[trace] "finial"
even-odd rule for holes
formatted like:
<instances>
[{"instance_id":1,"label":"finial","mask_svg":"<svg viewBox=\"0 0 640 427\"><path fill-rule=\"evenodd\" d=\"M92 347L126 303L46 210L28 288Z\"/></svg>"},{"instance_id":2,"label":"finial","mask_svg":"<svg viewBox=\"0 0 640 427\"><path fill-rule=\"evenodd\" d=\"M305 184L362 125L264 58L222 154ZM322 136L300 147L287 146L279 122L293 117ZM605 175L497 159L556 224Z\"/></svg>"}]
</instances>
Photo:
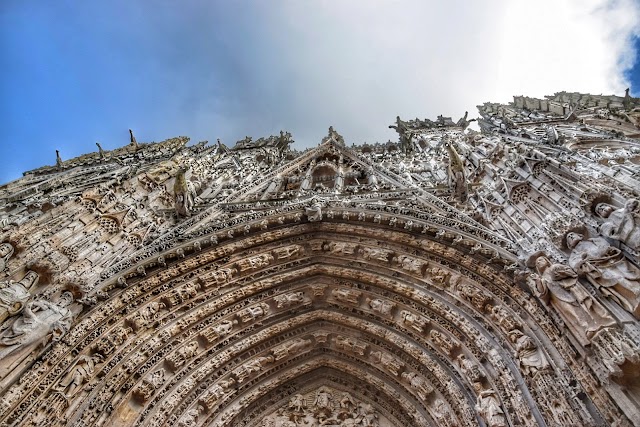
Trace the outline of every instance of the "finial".
<instances>
[{"instance_id":1,"label":"finial","mask_svg":"<svg viewBox=\"0 0 640 427\"><path fill-rule=\"evenodd\" d=\"M131 129L129 129L130 137L130 144L136 147L138 145L135 137Z\"/></svg>"},{"instance_id":2,"label":"finial","mask_svg":"<svg viewBox=\"0 0 640 427\"><path fill-rule=\"evenodd\" d=\"M98 148L100 156L103 160L106 156L105 155L105 153L101 146L99 142L96 142L96 144Z\"/></svg>"}]
</instances>

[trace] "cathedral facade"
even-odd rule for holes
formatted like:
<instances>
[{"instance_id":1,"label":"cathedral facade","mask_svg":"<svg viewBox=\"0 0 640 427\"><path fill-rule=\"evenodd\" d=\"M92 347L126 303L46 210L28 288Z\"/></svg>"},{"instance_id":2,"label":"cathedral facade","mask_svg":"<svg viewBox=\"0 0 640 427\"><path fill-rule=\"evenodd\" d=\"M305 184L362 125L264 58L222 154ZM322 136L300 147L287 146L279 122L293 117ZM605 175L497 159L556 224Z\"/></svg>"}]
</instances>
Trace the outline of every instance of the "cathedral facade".
<instances>
[{"instance_id":1,"label":"cathedral facade","mask_svg":"<svg viewBox=\"0 0 640 427\"><path fill-rule=\"evenodd\" d=\"M467 113L457 122L450 118L394 120L398 141L351 146L332 126L317 147L298 152L289 133L239 141L232 147L204 142L189 145L186 136L155 143L138 143L131 131L129 145L85 155L24 173L24 177L0 187L0 426L193 426L238 427L355 426L386 427L627 426L640 425L640 98L607 96L563 92L541 99L517 96L512 103L479 105L478 131L470 130Z\"/></svg>"}]
</instances>

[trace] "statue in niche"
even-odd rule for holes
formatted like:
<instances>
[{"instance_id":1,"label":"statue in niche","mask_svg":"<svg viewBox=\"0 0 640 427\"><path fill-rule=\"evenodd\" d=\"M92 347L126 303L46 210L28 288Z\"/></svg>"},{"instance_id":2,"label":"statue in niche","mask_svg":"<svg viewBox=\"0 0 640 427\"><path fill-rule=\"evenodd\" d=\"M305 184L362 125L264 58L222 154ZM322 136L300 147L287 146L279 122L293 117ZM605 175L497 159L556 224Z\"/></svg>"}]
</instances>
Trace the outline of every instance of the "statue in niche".
<instances>
[{"instance_id":1,"label":"statue in niche","mask_svg":"<svg viewBox=\"0 0 640 427\"><path fill-rule=\"evenodd\" d=\"M449 163L447 171L449 185L457 201L463 203L467 200L468 196L467 179L464 167L464 162L453 146L452 142L448 141L444 141L444 146L448 152L449 156Z\"/></svg>"},{"instance_id":2,"label":"statue in niche","mask_svg":"<svg viewBox=\"0 0 640 427\"><path fill-rule=\"evenodd\" d=\"M15 282L11 281L5 282L0 282L0 323L5 321L9 317L20 313L31 296L29 290L37 284L39 278L38 274L33 271L28 271L20 282Z\"/></svg>"},{"instance_id":3,"label":"statue in niche","mask_svg":"<svg viewBox=\"0 0 640 427\"><path fill-rule=\"evenodd\" d=\"M566 235L566 246L572 250L569 259L569 265L581 276L585 276L593 285L598 287L603 293L616 301L629 312L640 318L640 269L629 262L620 250L610 245L604 238L600 237L585 239L582 234L571 232Z\"/></svg>"},{"instance_id":4,"label":"statue in niche","mask_svg":"<svg viewBox=\"0 0 640 427\"><path fill-rule=\"evenodd\" d=\"M580 341L582 345L588 345L594 334L603 328L614 325L615 321L600 303L593 298L578 282L577 273L568 266L560 264L554 264L545 256L538 256L535 260L535 266L538 274L531 277L529 285L532 289L533 293L556 310L565 322L567 326Z\"/></svg>"},{"instance_id":5,"label":"statue in niche","mask_svg":"<svg viewBox=\"0 0 640 427\"><path fill-rule=\"evenodd\" d=\"M178 217L187 217L191 216L195 203L195 199L197 196L197 191L201 185L198 182L194 182L187 180L186 175L187 170L180 168L175 178L174 187L175 209Z\"/></svg>"},{"instance_id":6,"label":"statue in niche","mask_svg":"<svg viewBox=\"0 0 640 427\"><path fill-rule=\"evenodd\" d=\"M14 252L14 248L13 247L10 243L3 243L1 244L0 245L0 272L3 272L6 268L6 266L7 262Z\"/></svg>"},{"instance_id":7,"label":"statue in niche","mask_svg":"<svg viewBox=\"0 0 640 427\"><path fill-rule=\"evenodd\" d=\"M481 415L488 427L506 427L507 424L505 416L500 404L500 401L495 391L492 389L483 390L482 383L474 383L474 388L477 394L475 409Z\"/></svg>"},{"instance_id":8,"label":"statue in niche","mask_svg":"<svg viewBox=\"0 0 640 427\"><path fill-rule=\"evenodd\" d=\"M516 356L519 360L525 374L533 376L538 372L549 368L549 363L546 357L540 348L535 343L533 339L519 330L516 329L509 332L509 339L514 345L516 352Z\"/></svg>"},{"instance_id":9,"label":"statue in niche","mask_svg":"<svg viewBox=\"0 0 640 427\"><path fill-rule=\"evenodd\" d=\"M71 292L64 292L57 303L44 300L36 300L26 303L23 309L21 315L10 318L0 327L0 360L18 351L32 345L43 344L50 335L55 342L67 333L73 321L73 314L68 307L74 301Z\"/></svg>"},{"instance_id":10,"label":"statue in niche","mask_svg":"<svg viewBox=\"0 0 640 427\"><path fill-rule=\"evenodd\" d=\"M604 203L596 204L595 213L606 221L599 226L599 231L602 236L621 241L630 248L640 252L640 202L636 199L628 199L623 208L616 209L611 205Z\"/></svg>"},{"instance_id":11,"label":"statue in niche","mask_svg":"<svg viewBox=\"0 0 640 427\"><path fill-rule=\"evenodd\" d=\"M92 356L81 355L78 360L55 388L55 390L63 395L68 399L73 397L81 388L84 383L88 382L90 378L94 375L96 366L104 359L99 353Z\"/></svg>"}]
</instances>

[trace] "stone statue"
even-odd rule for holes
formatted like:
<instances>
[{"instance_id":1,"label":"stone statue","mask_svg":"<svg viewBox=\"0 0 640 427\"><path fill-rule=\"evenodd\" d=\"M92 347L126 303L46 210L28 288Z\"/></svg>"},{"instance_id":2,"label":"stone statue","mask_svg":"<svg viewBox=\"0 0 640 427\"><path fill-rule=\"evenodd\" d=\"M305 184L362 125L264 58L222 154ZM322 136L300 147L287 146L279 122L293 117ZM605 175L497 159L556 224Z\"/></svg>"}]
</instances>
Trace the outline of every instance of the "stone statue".
<instances>
[{"instance_id":1,"label":"stone statue","mask_svg":"<svg viewBox=\"0 0 640 427\"><path fill-rule=\"evenodd\" d=\"M11 281L5 282L0 282L0 323L8 318L21 312L31 295L29 289L36 285L39 277L38 274L32 271L28 271L24 277L20 282L15 282Z\"/></svg>"},{"instance_id":2,"label":"stone statue","mask_svg":"<svg viewBox=\"0 0 640 427\"><path fill-rule=\"evenodd\" d=\"M451 142L447 141L443 143L449 154L449 165L447 171L449 185L457 201L464 202L468 199L467 179L463 160L457 152Z\"/></svg>"},{"instance_id":3,"label":"stone statue","mask_svg":"<svg viewBox=\"0 0 640 427\"><path fill-rule=\"evenodd\" d=\"M20 316L16 316L7 320L0 328L0 360L20 350L30 346L44 343L50 335L55 342L67 333L73 321L73 314L67 307L72 303L73 298L70 292L64 292L57 304L46 300L37 300L29 302L25 305Z\"/></svg>"},{"instance_id":4,"label":"stone statue","mask_svg":"<svg viewBox=\"0 0 640 427\"><path fill-rule=\"evenodd\" d=\"M190 217L195 204L195 199L197 196L197 191L199 188L199 183L195 183L186 179L186 169L180 169L177 174L175 179L174 186L175 210L179 217Z\"/></svg>"},{"instance_id":5,"label":"stone statue","mask_svg":"<svg viewBox=\"0 0 640 427\"><path fill-rule=\"evenodd\" d=\"M3 272L5 270L7 262L14 252L14 250L13 246L9 243L4 243L0 244L0 272Z\"/></svg>"},{"instance_id":6,"label":"stone statue","mask_svg":"<svg viewBox=\"0 0 640 427\"><path fill-rule=\"evenodd\" d=\"M500 401L495 391L492 389L483 390L481 383L475 383L474 388L478 394L477 397L475 408L485 421L488 427L506 427L507 425L505 415L500 405Z\"/></svg>"},{"instance_id":7,"label":"stone statue","mask_svg":"<svg viewBox=\"0 0 640 427\"><path fill-rule=\"evenodd\" d=\"M549 363L546 357L540 348L538 348L533 339L519 330L516 329L509 332L509 339L514 345L516 352L516 356L519 360L525 374L529 375L533 375L540 371L545 370L549 368Z\"/></svg>"},{"instance_id":8,"label":"stone statue","mask_svg":"<svg viewBox=\"0 0 640 427\"><path fill-rule=\"evenodd\" d=\"M533 278L534 282L530 284L534 293L556 310L563 319L568 327L584 346L589 344L592 336L602 328L615 324L615 322L601 304L592 297L578 282L576 272L569 267L561 264L554 264L545 256L540 256L534 261L539 276Z\"/></svg>"},{"instance_id":9,"label":"stone statue","mask_svg":"<svg viewBox=\"0 0 640 427\"><path fill-rule=\"evenodd\" d=\"M615 209L611 205L604 203L596 204L595 213L606 221L599 226L599 231L602 236L621 241L630 248L640 252L640 202L636 199L628 199L623 208Z\"/></svg>"},{"instance_id":10,"label":"stone statue","mask_svg":"<svg viewBox=\"0 0 640 427\"><path fill-rule=\"evenodd\" d=\"M615 300L628 311L640 318L640 269L629 262L620 250L612 246L602 237L586 239L582 234L572 232L567 234L566 239L567 247L572 250L569 259L569 264L581 276L585 276L593 285L598 287L603 293Z\"/></svg>"}]
</instances>

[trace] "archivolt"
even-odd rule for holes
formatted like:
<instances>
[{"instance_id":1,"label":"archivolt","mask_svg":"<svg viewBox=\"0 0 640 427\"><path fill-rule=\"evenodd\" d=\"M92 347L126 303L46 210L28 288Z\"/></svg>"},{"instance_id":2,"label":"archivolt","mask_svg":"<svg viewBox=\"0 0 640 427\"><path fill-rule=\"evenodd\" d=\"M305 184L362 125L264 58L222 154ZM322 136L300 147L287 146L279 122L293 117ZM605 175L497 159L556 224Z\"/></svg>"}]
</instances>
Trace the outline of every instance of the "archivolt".
<instances>
[{"instance_id":1,"label":"archivolt","mask_svg":"<svg viewBox=\"0 0 640 427\"><path fill-rule=\"evenodd\" d=\"M17 397L8 422L38 423L27 415L29 409L42 404L45 413L57 415L60 424L75 425L171 425L181 420L186 412L200 404L204 409L196 424L256 426L259 417L285 405L290 397L313 384L330 383L370 403L394 425L477 425L475 386L496 392L506 417L513 425L580 424L570 412L565 420L554 419L553 407L575 408L589 403L587 397L568 399L562 390L572 378L566 361L572 359L570 345L559 337L557 326L527 294L518 288L503 267L514 261L512 256L496 249L482 250L483 242L464 241L469 236L424 234L391 221L363 224L341 220L338 214L335 221L283 225L278 228L240 227L226 235L202 236L134 265L124 275L107 279L103 288L109 291L109 300L85 314L63 342L47 352L45 361L32 367L24 377L35 382L32 394ZM67 368L75 366L85 357L94 357L103 373L68 399L55 396ZM530 337L550 367L531 373L514 356L517 350L508 335L515 329ZM435 401L443 401L449 415L434 411Z\"/></svg>"}]
</instances>

